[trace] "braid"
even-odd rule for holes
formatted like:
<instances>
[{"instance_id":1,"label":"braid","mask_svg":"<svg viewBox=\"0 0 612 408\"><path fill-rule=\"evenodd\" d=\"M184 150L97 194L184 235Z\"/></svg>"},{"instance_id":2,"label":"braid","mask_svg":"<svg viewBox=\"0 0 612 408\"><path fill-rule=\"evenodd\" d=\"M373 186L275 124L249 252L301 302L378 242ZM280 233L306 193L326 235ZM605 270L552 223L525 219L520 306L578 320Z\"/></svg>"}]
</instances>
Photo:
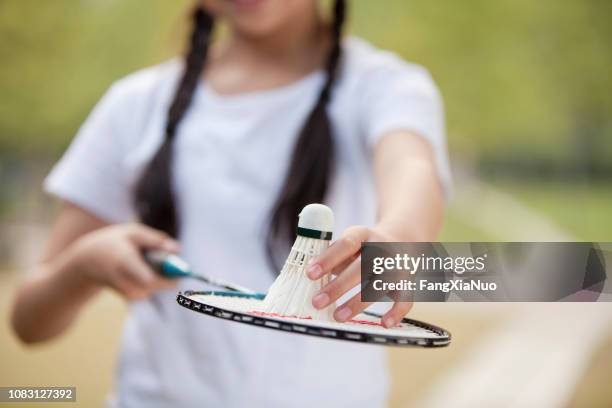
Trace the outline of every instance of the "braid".
<instances>
[{"instance_id":1,"label":"braid","mask_svg":"<svg viewBox=\"0 0 612 408\"><path fill-rule=\"evenodd\" d=\"M154 228L164 231L172 236L177 236L179 223L172 186L172 143L176 135L179 124L189 107L205 63L211 38L213 19L201 7L197 7L193 14L194 27L191 37L190 47L185 59L185 67L168 112L164 141L145 170L135 189L135 207L142 222Z\"/></svg>"},{"instance_id":2,"label":"braid","mask_svg":"<svg viewBox=\"0 0 612 408\"><path fill-rule=\"evenodd\" d=\"M319 103L327 104L330 98L331 89L336 79L341 52L341 43L342 29L344 25L346 13L346 5L345 0L337 0L334 5L334 10L332 26L332 34L333 42L325 65L327 77L325 84L321 91L318 104Z\"/></svg>"},{"instance_id":3,"label":"braid","mask_svg":"<svg viewBox=\"0 0 612 408\"><path fill-rule=\"evenodd\" d=\"M297 215L304 206L310 203L324 201L333 167L334 150L331 125L326 109L331 96L333 86L337 78L339 62L341 55L341 37L345 19L346 9L346 0L336 0L334 6L332 28L332 45L325 64L326 80L321 90L316 103L309 115L300 133L292 155L292 160L281 191L273 208L270 227L268 233L266 247L270 264L277 270L275 251L276 244L280 242L290 243L298 223Z\"/></svg>"}]
</instances>

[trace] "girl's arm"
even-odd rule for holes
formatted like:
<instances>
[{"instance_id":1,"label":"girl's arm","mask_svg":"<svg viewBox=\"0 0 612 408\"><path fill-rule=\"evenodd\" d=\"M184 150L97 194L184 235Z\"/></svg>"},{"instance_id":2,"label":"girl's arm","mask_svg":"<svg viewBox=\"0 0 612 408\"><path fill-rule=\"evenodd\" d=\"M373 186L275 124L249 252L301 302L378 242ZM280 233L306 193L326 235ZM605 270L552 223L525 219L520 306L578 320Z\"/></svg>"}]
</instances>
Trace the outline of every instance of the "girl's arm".
<instances>
[{"instance_id":1,"label":"girl's arm","mask_svg":"<svg viewBox=\"0 0 612 408\"><path fill-rule=\"evenodd\" d=\"M429 143L421 137L404 131L398 131L387 135L380 140L374 151L374 167L379 208L378 221L378 228L389 234L398 241L415 242L426 242L435 240L441 228L444 214L444 199L436 168L432 150Z\"/></svg>"},{"instance_id":2,"label":"girl's arm","mask_svg":"<svg viewBox=\"0 0 612 408\"><path fill-rule=\"evenodd\" d=\"M172 282L157 276L142 260L141 251L145 248L155 248L175 252L178 248L178 243L162 233L138 224L123 224L111 226L81 208L67 203L63 208L52 230L48 243L41 260L26 278L17 292L12 311L12 325L19 338L24 342L31 343L49 339L63 332L73 321L84 304L105 286L110 286L129 299L145 298L155 289L173 286Z\"/></svg>"},{"instance_id":3,"label":"girl's arm","mask_svg":"<svg viewBox=\"0 0 612 408\"><path fill-rule=\"evenodd\" d=\"M374 153L374 169L378 200L378 223L372 228L361 226L355 226L346 230L341 238L337 241L323 254L312 262L307 272L310 279L318 279L330 272L339 275L312 297L315 308L322 308L338 299L360 282L360 262L359 255L361 243L367 241L412 242L426 242L435 240L442 224L444 208L442 190L437 174L432 150L428 142L418 135L405 131L396 131L383 136L376 146ZM370 303L361 302L359 293L344 304L338 307L334 315L337 321L346 321L365 309ZM403 318L413 305L409 302L396 302L383 318L383 324L387 327L393 326Z\"/></svg>"}]
</instances>

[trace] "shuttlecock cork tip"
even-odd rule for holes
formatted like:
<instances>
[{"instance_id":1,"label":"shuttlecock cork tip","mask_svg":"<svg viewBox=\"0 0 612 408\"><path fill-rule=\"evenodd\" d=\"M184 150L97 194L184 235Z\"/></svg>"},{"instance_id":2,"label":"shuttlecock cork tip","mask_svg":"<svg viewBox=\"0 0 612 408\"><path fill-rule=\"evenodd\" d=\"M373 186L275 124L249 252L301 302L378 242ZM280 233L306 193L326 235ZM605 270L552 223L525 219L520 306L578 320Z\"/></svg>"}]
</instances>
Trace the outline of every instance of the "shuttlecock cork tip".
<instances>
[{"instance_id":1,"label":"shuttlecock cork tip","mask_svg":"<svg viewBox=\"0 0 612 408\"><path fill-rule=\"evenodd\" d=\"M334 215L332 209L322 204L309 204L303 208L299 215L298 227L325 232L332 232L334 227Z\"/></svg>"}]
</instances>

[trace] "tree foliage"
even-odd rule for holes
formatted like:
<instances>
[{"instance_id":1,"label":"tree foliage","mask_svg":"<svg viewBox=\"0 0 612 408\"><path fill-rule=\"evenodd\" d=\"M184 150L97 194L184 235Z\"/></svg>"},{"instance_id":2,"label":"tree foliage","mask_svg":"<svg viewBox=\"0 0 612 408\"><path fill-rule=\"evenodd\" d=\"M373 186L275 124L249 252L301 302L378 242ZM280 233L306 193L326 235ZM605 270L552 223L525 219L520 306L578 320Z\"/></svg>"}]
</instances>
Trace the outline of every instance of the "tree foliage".
<instances>
[{"instance_id":1,"label":"tree foliage","mask_svg":"<svg viewBox=\"0 0 612 408\"><path fill-rule=\"evenodd\" d=\"M610 73L612 54L611 2L604 0L496 0L435 1L417 0L387 0L383 2L352 0L351 31L428 68L441 88L446 104L450 145L453 150L475 153L485 158L532 157L561 162L612 162L612 106ZM161 61L176 51L180 44L182 15L192 1L134 0L69 0L35 1L3 0L0 4L0 49L4 60L0 68L0 148L6 152L58 151L66 145L92 106L112 81L140 67Z\"/></svg>"}]
</instances>

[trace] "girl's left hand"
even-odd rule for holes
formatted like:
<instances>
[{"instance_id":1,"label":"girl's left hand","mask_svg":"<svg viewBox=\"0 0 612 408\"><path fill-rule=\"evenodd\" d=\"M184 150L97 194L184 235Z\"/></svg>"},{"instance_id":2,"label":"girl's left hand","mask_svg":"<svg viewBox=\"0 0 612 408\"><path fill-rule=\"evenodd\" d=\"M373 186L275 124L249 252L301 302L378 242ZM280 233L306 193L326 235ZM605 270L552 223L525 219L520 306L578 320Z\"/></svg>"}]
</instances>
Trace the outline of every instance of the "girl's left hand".
<instances>
[{"instance_id":1,"label":"girl's left hand","mask_svg":"<svg viewBox=\"0 0 612 408\"><path fill-rule=\"evenodd\" d=\"M402 240L396 240L388 233L379 227L371 228L363 226L355 226L347 229L341 238L331 245L323 254L312 260L307 270L307 275L311 280L316 280L330 273L338 276L321 289L312 299L312 303L315 308L321 309L334 302L358 284L361 279L360 256L361 244L366 241L379 242L394 242ZM333 317L340 322L345 322L366 309L373 302L362 302L360 292L337 308ZM389 328L397 325L412 307L412 302L395 302L393 306L382 318L383 327Z\"/></svg>"}]
</instances>

